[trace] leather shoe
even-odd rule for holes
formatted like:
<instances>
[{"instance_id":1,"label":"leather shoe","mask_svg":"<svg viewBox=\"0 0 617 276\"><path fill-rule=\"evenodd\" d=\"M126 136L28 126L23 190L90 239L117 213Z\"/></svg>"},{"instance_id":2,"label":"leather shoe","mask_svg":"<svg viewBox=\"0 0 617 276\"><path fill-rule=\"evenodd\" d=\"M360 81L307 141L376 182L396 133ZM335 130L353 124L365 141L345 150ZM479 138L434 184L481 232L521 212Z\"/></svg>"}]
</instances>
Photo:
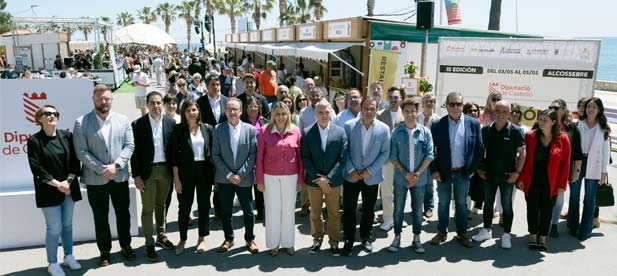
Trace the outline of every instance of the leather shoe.
<instances>
[{"instance_id":1,"label":"leather shoe","mask_svg":"<svg viewBox=\"0 0 617 276\"><path fill-rule=\"evenodd\" d=\"M445 233L437 233L431 240L431 244L436 245L438 245L446 241L447 237L447 234Z\"/></svg>"},{"instance_id":2,"label":"leather shoe","mask_svg":"<svg viewBox=\"0 0 617 276\"><path fill-rule=\"evenodd\" d=\"M128 246L122 247L121 251L121 255L124 259L128 261L132 261L136 259L136 254L135 252L129 244Z\"/></svg>"},{"instance_id":3,"label":"leather shoe","mask_svg":"<svg viewBox=\"0 0 617 276\"><path fill-rule=\"evenodd\" d=\"M253 241L249 241L251 242L247 242L246 247L248 251L252 254L255 254L259 252L259 250L256 243Z\"/></svg>"},{"instance_id":4,"label":"leather shoe","mask_svg":"<svg viewBox=\"0 0 617 276\"><path fill-rule=\"evenodd\" d=\"M425 211L423 215L425 216L423 217L430 218L433 216L433 212L430 210L426 210L428 211Z\"/></svg>"},{"instance_id":5,"label":"leather shoe","mask_svg":"<svg viewBox=\"0 0 617 276\"><path fill-rule=\"evenodd\" d=\"M221 253L226 252L232 247L234 246L234 245L233 241L231 241L225 240L219 248L218 251L219 252Z\"/></svg>"},{"instance_id":6,"label":"leather shoe","mask_svg":"<svg viewBox=\"0 0 617 276\"><path fill-rule=\"evenodd\" d=\"M109 265L110 263L110 252L108 251L102 251L100 252L99 267L104 267Z\"/></svg>"},{"instance_id":7,"label":"leather shoe","mask_svg":"<svg viewBox=\"0 0 617 276\"><path fill-rule=\"evenodd\" d=\"M465 235L467 234L458 234L456 237L460 244L464 246L469 248L472 247L472 243L470 239Z\"/></svg>"},{"instance_id":8,"label":"leather shoe","mask_svg":"<svg viewBox=\"0 0 617 276\"><path fill-rule=\"evenodd\" d=\"M279 253L279 248L277 247L278 248L274 248L270 250L271 257L272 255L273 257L278 255Z\"/></svg>"},{"instance_id":9,"label":"leather shoe","mask_svg":"<svg viewBox=\"0 0 617 276\"><path fill-rule=\"evenodd\" d=\"M285 251L288 255L293 256L295 254L295 250L294 247L288 247L290 248L286 248Z\"/></svg>"},{"instance_id":10,"label":"leather shoe","mask_svg":"<svg viewBox=\"0 0 617 276\"><path fill-rule=\"evenodd\" d=\"M309 212L310 212L309 210L309 206L307 205L303 206L302 207L298 214L299 216L304 217L308 216Z\"/></svg>"}]
</instances>

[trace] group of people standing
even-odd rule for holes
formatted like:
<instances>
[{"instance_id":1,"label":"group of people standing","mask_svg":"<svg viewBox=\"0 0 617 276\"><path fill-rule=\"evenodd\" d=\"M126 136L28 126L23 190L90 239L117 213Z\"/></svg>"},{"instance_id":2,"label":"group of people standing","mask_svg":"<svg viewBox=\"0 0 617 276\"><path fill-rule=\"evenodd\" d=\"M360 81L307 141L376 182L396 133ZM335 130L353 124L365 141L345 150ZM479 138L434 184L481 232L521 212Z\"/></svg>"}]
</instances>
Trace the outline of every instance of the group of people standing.
<instances>
[{"instance_id":1,"label":"group of people standing","mask_svg":"<svg viewBox=\"0 0 617 276\"><path fill-rule=\"evenodd\" d=\"M198 235L195 252L206 251L205 237L210 234L209 213L212 206L220 218L225 238L217 250L224 253L235 245L232 223L234 197L238 198L243 214L245 247L251 253L259 252L253 229L255 223L254 204L259 210L258 194L263 193L262 203L266 230L266 246L273 257L281 251L295 255L295 211L297 191L301 190L301 207L309 212L313 241L308 254L319 254L326 231L331 255L352 256L356 236L358 197L362 194L362 213L359 221L361 250L372 252L374 208L380 193L384 212L381 230L394 229L394 238L387 251L396 252L401 247L404 209L408 192L412 203L412 249L418 253L426 252L420 237L423 216L432 217L434 180L437 184L438 232L429 242L436 245L447 241L450 205L453 196L455 205L456 239L464 246L490 239L495 195L499 189L505 230L500 242L503 248L511 248L510 235L513 217L512 200L515 187L525 192L530 248L544 250L555 203L570 182L571 189L567 223L570 233L585 241L592 233L595 188L605 182L610 154L609 130L601 99L594 98L583 100L579 123L572 123L564 101L557 100L547 109L539 112L537 128L526 132L513 120L514 106L491 93L493 105L474 116L464 114L463 94L455 92L448 94L446 101L447 116L439 117L433 113L435 99L430 94L422 98L422 104L412 98L405 99L399 88L388 88L386 101L381 100L381 84L371 85L371 96L363 98L356 88L345 93L346 108L337 115L328 100L328 91L308 78L304 80L304 92L295 96L277 91L277 100L272 102L255 92L256 78L250 73L243 77L244 93L236 98L221 95L221 82L217 74L208 74L205 79L207 93L198 98L184 98L180 101L168 94L151 91L144 98L148 112L131 123L126 116L111 111L113 96L108 86L96 85L93 95L94 110L76 119L73 133L56 128L60 113L52 104L39 108L35 117L42 130L28 139L28 157L34 180L38 207L42 208L47 225L46 244L50 275L65 275L57 259L58 238L62 237L65 256L63 263L73 269L81 268L72 254L72 214L74 203L81 199L78 182L86 184L89 203L93 212L100 267L110 264L111 236L108 218L110 198L114 207L122 257L133 261L137 255L131 246L128 179L132 177L143 201L141 217L147 261L158 261L155 245L182 255L187 246L187 233L193 201L197 197ZM476 174L484 181L484 228L470 240L467 234L467 200L470 178ZM178 217L180 240L174 245L166 236L166 214L172 189L176 191L179 204ZM582 177L586 179L582 219L579 218L579 197ZM325 232L322 215L324 201L327 209L327 228ZM339 214L341 195L343 204L342 238ZM473 117L490 119L485 124Z\"/></svg>"}]
</instances>

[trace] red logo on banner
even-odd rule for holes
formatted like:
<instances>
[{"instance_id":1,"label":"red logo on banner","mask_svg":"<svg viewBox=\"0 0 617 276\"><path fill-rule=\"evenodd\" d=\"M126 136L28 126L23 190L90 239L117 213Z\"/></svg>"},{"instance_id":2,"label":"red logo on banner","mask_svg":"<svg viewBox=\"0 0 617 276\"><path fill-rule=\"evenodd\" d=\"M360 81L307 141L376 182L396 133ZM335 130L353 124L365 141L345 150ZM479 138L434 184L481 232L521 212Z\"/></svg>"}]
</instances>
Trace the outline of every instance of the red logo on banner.
<instances>
[{"instance_id":1,"label":"red logo on banner","mask_svg":"<svg viewBox=\"0 0 617 276\"><path fill-rule=\"evenodd\" d=\"M35 111L41 107L39 105L35 103L35 101L44 100L48 99L47 98L47 94L45 92L41 92L40 95L35 92L31 93L30 96L27 92L23 92L23 103L24 111L26 116L26 120L32 123L36 123L35 118Z\"/></svg>"}]
</instances>

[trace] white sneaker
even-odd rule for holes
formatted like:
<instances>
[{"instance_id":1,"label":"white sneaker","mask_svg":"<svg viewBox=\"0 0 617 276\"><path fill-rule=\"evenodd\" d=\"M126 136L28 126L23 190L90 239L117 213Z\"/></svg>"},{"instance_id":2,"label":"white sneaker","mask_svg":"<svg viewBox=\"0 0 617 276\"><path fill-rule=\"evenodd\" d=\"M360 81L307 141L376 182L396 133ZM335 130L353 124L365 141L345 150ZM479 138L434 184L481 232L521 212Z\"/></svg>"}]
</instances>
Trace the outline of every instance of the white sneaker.
<instances>
[{"instance_id":1,"label":"white sneaker","mask_svg":"<svg viewBox=\"0 0 617 276\"><path fill-rule=\"evenodd\" d=\"M65 274L62 268L58 262L54 262L56 263L50 263L47 270L50 275L55 276L65 276Z\"/></svg>"},{"instance_id":2,"label":"white sneaker","mask_svg":"<svg viewBox=\"0 0 617 276\"><path fill-rule=\"evenodd\" d=\"M73 255L67 255L66 257L65 255L62 265L67 266L72 270L77 270L81 269L81 265L77 262Z\"/></svg>"},{"instance_id":3,"label":"white sneaker","mask_svg":"<svg viewBox=\"0 0 617 276\"><path fill-rule=\"evenodd\" d=\"M480 242L488 240L492 238L491 231L490 229L484 228L480 230L479 233L473 236L472 239L477 242Z\"/></svg>"},{"instance_id":4,"label":"white sneaker","mask_svg":"<svg viewBox=\"0 0 617 276\"><path fill-rule=\"evenodd\" d=\"M393 227L393 222L389 221L384 221L380 226L379 228L383 231L388 231L392 229Z\"/></svg>"},{"instance_id":5,"label":"white sneaker","mask_svg":"<svg viewBox=\"0 0 617 276\"><path fill-rule=\"evenodd\" d=\"M510 249L512 245L511 244L511 237L509 233L504 233L501 238L501 247L505 249Z\"/></svg>"}]
</instances>

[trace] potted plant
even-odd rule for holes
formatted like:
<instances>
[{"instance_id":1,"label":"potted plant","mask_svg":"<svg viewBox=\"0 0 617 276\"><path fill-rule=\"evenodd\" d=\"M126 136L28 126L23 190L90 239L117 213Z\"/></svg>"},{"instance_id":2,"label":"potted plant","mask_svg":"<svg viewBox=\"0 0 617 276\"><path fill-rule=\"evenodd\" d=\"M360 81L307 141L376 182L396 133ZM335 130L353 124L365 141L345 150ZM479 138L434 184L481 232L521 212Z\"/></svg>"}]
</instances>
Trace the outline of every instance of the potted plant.
<instances>
[{"instance_id":1,"label":"potted plant","mask_svg":"<svg viewBox=\"0 0 617 276\"><path fill-rule=\"evenodd\" d=\"M430 92L433 90L433 85L427 80L429 79L422 79L419 81L418 90L419 91L423 93Z\"/></svg>"},{"instance_id":2,"label":"potted plant","mask_svg":"<svg viewBox=\"0 0 617 276\"><path fill-rule=\"evenodd\" d=\"M415 78L416 72L416 71L418 67L415 65L413 60L410 60L408 64L407 62L404 66L404 72L410 76L410 78Z\"/></svg>"}]
</instances>

